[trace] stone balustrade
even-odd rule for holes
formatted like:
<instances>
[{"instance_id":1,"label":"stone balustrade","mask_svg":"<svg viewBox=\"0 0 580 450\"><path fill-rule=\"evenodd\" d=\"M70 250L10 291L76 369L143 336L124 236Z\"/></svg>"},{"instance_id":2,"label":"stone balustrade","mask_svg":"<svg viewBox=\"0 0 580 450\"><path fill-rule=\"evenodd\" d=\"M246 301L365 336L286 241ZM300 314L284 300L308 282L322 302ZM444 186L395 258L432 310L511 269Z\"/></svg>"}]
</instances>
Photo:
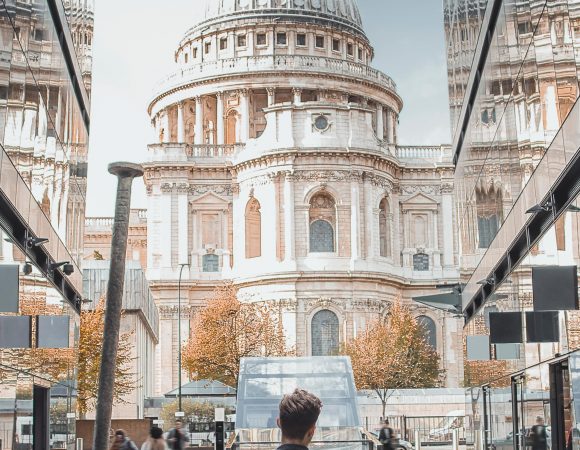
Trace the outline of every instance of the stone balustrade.
<instances>
[{"instance_id":1,"label":"stone balustrade","mask_svg":"<svg viewBox=\"0 0 580 450\"><path fill-rule=\"evenodd\" d=\"M90 231L103 230L112 230L113 224L115 219L111 217L91 217L85 219L85 228Z\"/></svg>"},{"instance_id":2,"label":"stone balustrade","mask_svg":"<svg viewBox=\"0 0 580 450\"><path fill-rule=\"evenodd\" d=\"M414 161L437 162L451 162L451 148L448 146L396 146L396 157L402 161Z\"/></svg>"},{"instance_id":3,"label":"stone balustrade","mask_svg":"<svg viewBox=\"0 0 580 450\"><path fill-rule=\"evenodd\" d=\"M154 93L154 98L189 82L227 75L249 73L247 72L287 71L316 72L340 75L352 78L356 78L375 83L396 92L396 84L391 78L382 72L366 65L334 58L297 55L284 55L268 56L261 56L239 57L205 62L181 69L171 74L159 82Z\"/></svg>"},{"instance_id":4,"label":"stone balustrade","mask_svg":"<svg viewBox=\"0 0 580 450\"><path fill-rule=\"evenodd\" d=\"M192 161L203 160L222 161L231 159L238 150L245 146L242 144L228 145L206 144L194 145L190 144L170 143L162 143L160 144L152 144L148 146L149 150L149 161L154 162L167 162Z\"/></svg>"}]
</instances>

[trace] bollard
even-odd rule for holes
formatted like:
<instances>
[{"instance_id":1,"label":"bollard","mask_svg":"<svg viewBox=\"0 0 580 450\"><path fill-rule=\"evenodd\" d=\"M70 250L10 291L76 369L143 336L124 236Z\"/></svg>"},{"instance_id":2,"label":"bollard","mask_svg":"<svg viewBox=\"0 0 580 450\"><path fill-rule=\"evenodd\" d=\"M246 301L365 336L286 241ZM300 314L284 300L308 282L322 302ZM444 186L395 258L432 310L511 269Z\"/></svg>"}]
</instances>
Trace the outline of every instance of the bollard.
<instances>
[{"instance_id":1,"label":"bollard","mask_svg":"<svg viewBox=\"0 0 580 450\"><path fill-rule=\"evenodd\" d=\"M452 432L452 449L455 450L459 450L459 430L457 429L453 429Z\"/></svg>"},{"instance_id":2,"label":"bollard","mask_svg":"<svg viewBox=\"0 0 580 450\"><path fill-rule=\"evenodd\" d=\"M93 450L109 450L109 438L113 401L116 362L120 325L125 272L125 266L132 184L134 178L143 176L143 170L140 165L129 163L111 163L108 168L110 173L117 176L118 181L111 249L110 271L106 294L106 307L99 383L93 441Z\"/></svg>"},{"instance_id":3,"label":"bollard","mask_svg":"<svg viewBox=\"0 0 580 450\"><path fill-rule=\"evenodd\" d=\"M83 450L83 438L77 438L76 441L76 450Z\"/></svg>"},{"instance_id":4,"label":"bollard","mask_svg":"<svg viewBox=\"0 0 580 450\"><path fill-rule=\"evenodd\" d=\"M420 433L417 429L414 434L415 436L415 450L421 450L421 442Z\"/></svg>"}]
</instances>

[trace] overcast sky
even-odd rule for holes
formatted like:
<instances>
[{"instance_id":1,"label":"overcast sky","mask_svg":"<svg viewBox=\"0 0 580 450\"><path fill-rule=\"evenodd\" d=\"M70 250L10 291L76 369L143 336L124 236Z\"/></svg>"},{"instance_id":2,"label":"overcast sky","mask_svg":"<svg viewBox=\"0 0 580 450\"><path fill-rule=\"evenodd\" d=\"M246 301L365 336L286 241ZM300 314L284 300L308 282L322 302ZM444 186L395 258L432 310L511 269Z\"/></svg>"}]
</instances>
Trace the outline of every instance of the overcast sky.
<instances>
[{"instance_id":1,"label":"overcast sky","mask_svg":"<svg viewBox=\"0 0 580 450\"><path fill-rule=\"evenodd\" d=\"M145 160L147 145L154 139L146 109L154 85L165 74L173 70L173 54L182 35L196 20L196 0L96 0L95 31L93 54L93 82L87 204L87 216L113 215L116 185L114 177L107 173L107 163L122 160L141 162ZM376 50L373 66L391 76L396 82L405 106L400 118L399 143L404 144L429 145L450 142L449 120L445 52L441 0L358 0L367 34ZM133 207L146 207L145 191L141 180L134 183Z\"/></svg>"}]
</instances>

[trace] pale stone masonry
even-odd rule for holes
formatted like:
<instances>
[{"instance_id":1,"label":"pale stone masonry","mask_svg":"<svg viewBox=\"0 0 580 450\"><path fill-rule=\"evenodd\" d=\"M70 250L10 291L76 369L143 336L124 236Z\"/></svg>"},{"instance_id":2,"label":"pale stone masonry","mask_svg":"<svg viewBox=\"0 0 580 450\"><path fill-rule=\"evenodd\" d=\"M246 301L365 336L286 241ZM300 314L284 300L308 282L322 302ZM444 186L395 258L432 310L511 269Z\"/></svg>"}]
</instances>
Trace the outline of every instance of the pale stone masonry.
<instances>
[{"instance_id":1,"label":"pale stone masonry","mask_svg":"<svg viewBox=\"0 0 580 450\"><path fill-rule=\"evenodd\" d=\"M234 0L226 6L211 0L200 2L203 19L186 33L175 54L177 70L161 83L148 109L158 142L152 143L144 166L148 200L147 231L147 276L160 313L159 344L156 349L156 396L177 387L177 305L180 264L188 263L182 282L182 341L187 339L192 318L220 282L233 280L243 301L270 302L281 315L289 345L295 346L299 355L335 353L338 344L357 335L372 321L388 313L390 303L401 297L432 328L432 340L442 357L446 386L459 386L462 381L461 320L412 303L412 297L435 292L435 285L458 282L458 241L454 230L453 167L448 146L406 147L397 145L398 118L403 104L392 79L370 66L374 51L365 34L355 0L323 3L309 0L246 2Z\"/></svg>"}]
</instances>

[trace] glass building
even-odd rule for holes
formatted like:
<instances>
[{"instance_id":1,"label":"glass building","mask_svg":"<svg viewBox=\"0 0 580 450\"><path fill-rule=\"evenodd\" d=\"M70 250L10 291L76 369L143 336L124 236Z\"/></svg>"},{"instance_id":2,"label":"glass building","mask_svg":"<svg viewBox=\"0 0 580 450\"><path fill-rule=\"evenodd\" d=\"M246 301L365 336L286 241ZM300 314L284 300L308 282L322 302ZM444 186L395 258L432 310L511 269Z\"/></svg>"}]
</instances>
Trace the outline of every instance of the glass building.
<instances>
[{"instance_id":1,"label":"glass building","mask_svg":"<svg viewBox=\"0 0 580 450\"><path fill-rule=\"evenodd\" d=\"M82 286L81 262L83 246L89 117L89 89L91 80L92 0L0 0L0 448L14 450L75 449L76 371Z\"/></svg>"},{"instance_id":2,"label":"glass building","mask_svg":"<svg viewBox=\"0 0 580 450\"><path fill-rule=\"evenodd\" d=\"M578 102L580 70L580 0L444 0L444 8L448 63L451 119L453 131L456 172L456 202L461 250L462 306L466 323L464 332L466 403L468 434L467 443L469 448L529 448L542 436L553 448L580 448L580 353L580 316L577 310L580 212L578 175L580 171L580 106Z\"/></svg>"}]
</instances>

